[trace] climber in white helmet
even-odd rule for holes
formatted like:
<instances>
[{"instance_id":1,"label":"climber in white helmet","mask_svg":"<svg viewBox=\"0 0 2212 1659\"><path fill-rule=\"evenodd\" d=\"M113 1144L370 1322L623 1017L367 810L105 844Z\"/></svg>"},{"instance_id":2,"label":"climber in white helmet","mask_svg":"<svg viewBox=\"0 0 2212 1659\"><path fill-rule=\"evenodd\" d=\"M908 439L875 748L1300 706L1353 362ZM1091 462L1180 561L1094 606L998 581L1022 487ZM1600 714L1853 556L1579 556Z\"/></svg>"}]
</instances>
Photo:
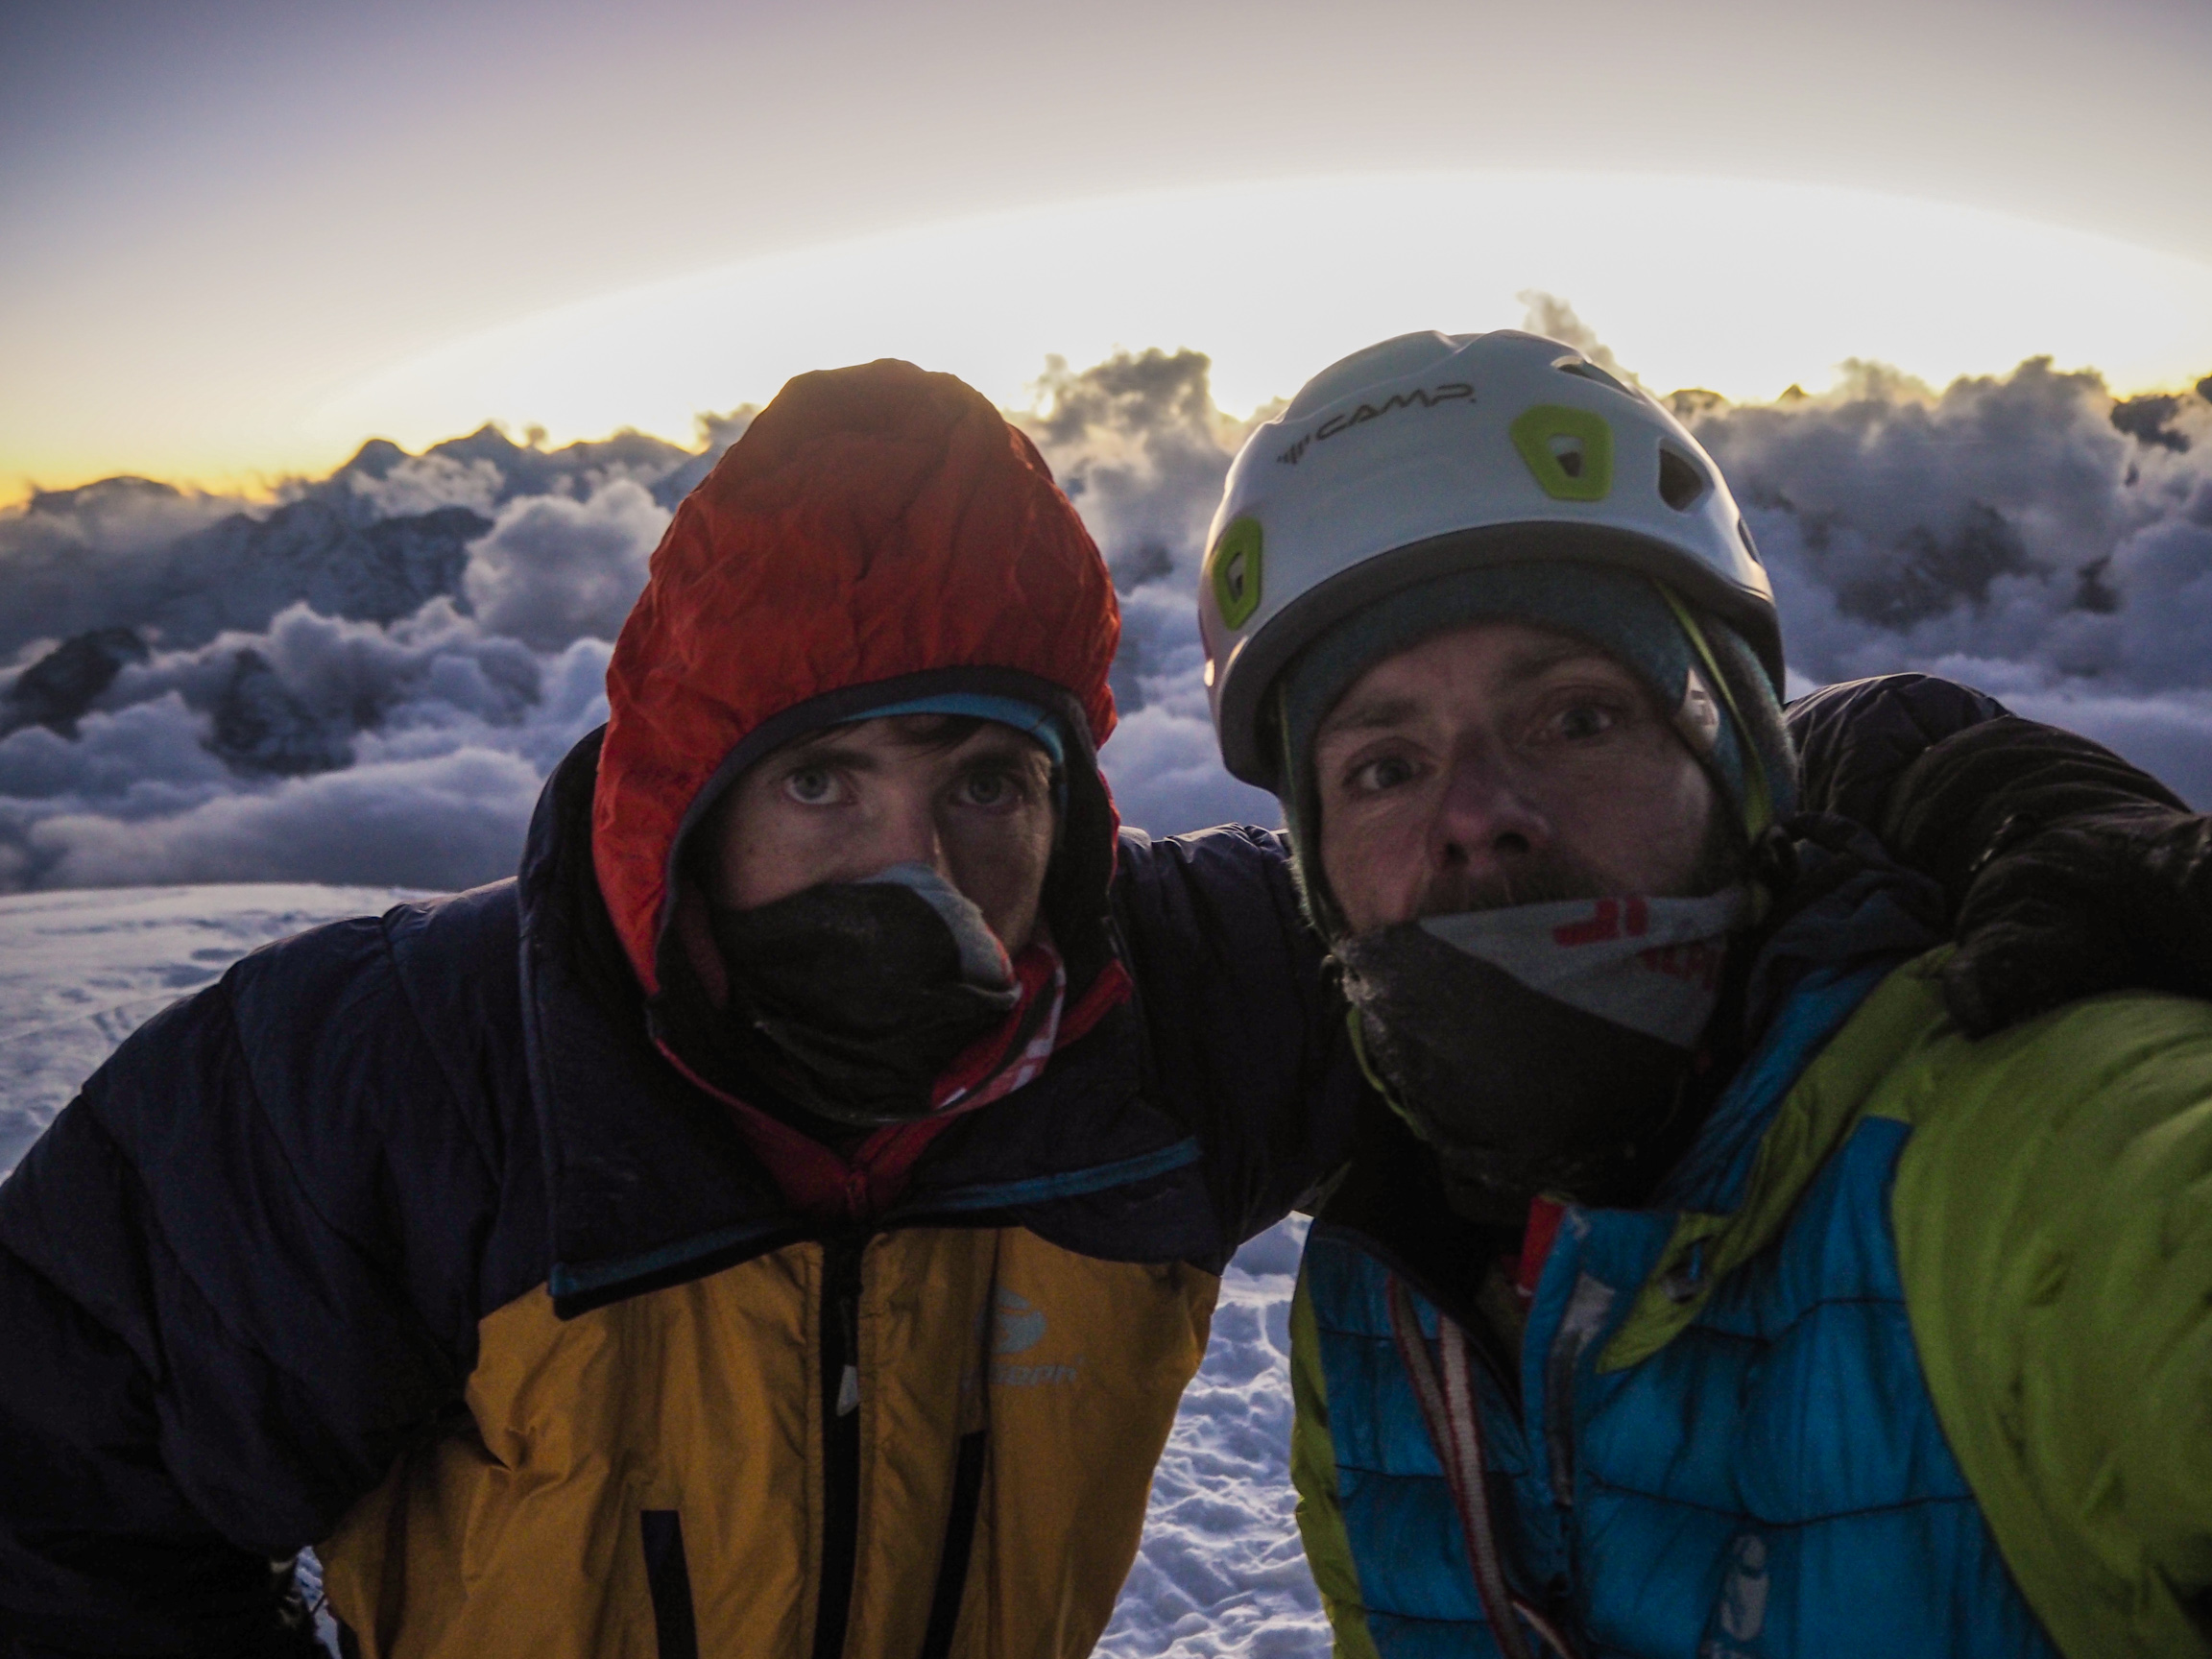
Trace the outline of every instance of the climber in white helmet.
<instances>
[{"instance_id":1,"label":"climber in white helmet","mask_svg":"<svg viewBox=\"0 0 2212 1659\"><path fill-rule=\"evenodd\" d=\"M2212 1431L2203 1406L2212 1320L2212 835L2157 783L2082 740L2009 718L1978 693L1916 677L1832 689L1783 714L1783 646L1771 584L1725 479L1690 432L1657 400L1556 341L1513 332L1402 335L1330 367L1242 447L1211 533L1200 599L1213 707L1229 769L1282 799L1309 915L1329 942L1374 1093L1349 1166L1317 1204L1291 1319L1300 1527L1342 1655L2202 1654L2212 1575ZM2104 880L2112 914L2143 917L2152 990L2080 998L2112 982L2022 970L2006 943L2085 881ZM1801 788L1799 744L1820 762Z\"/></svg>"}]
</instances>

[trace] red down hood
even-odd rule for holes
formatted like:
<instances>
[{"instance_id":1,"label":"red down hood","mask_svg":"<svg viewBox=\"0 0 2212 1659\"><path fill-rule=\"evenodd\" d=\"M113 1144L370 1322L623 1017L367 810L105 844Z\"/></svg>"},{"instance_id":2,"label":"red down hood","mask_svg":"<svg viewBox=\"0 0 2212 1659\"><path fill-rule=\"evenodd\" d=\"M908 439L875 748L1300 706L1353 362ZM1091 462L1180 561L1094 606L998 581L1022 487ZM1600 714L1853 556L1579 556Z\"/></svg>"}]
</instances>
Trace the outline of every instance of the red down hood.
<instances>
[{"instance_id":1,"label":"red down hood","mask_svg":"<svg viewBox=\"0 0 2212 1659\"><path fill-rule=\"evenodd\" d=\"M905 694L867 690L918 675L950 681L952 669L1014 693L1044 693L1067 709L1094 752L1116 721L1107 677L1120 627L1113 587L1095 545L1034 446L981 396L954 377L889 360L793 378L681 505L650 563L649 580L618 637L607 676L612 713L598 766L591 836L597 880L631 964L650 997L661 991L658 955L670 909L672 852L707 799L759 756L824 723ZM1077 861L1110 872L1115 827L1111 808L1070 817L1069 833L1106 839ZM1069 755L1071 784L1096 778L1093 755Z\"/></svg>"}]
</instances>

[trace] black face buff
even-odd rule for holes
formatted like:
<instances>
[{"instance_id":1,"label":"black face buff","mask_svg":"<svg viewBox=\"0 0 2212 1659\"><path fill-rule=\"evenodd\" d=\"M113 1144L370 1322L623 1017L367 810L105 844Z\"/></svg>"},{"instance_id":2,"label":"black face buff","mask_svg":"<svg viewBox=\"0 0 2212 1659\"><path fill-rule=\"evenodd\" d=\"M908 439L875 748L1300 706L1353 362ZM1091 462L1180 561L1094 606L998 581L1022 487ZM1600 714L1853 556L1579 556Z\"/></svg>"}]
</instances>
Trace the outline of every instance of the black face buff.
<instances>
[{"instance_id":1,"label":"black face buff","mask_svg":"<svg viewBox=\"0 0 2212 1659\"><path fill-rule=\"evenodd\" d=\"M923 1118L932 1110L932 1089L956 1057L1006 1021L1020 1001L1020 988L1004 950L974 905L926 866L899 865L865 882L823 884L749 910L710 906L710 926L728 975L732 998L714 1038L742 1070L765 1080L794 1105L833 1123L865 1128Z\"/></svg>"},{"instance_id":2,"label":"black face buff","mask_svg":"<svg viewBox=\"0 0 2212 1659\"><path fill-rule=\"evenodd\" d=\"M1602 899L1470 912L1379 928L1340 940L1336 950L1366 1065L1392 1103L1435 1155L1453 1209L1473 1221L1518 1226L1531 1198L1548 1192L1596 1204L1635 1203L1679 1149L1681 1103L1692 1052L1715 1005L1728 931L1743 912L1744 896L1733 891L1699 900Z\"/></svg>"}]
</instances>

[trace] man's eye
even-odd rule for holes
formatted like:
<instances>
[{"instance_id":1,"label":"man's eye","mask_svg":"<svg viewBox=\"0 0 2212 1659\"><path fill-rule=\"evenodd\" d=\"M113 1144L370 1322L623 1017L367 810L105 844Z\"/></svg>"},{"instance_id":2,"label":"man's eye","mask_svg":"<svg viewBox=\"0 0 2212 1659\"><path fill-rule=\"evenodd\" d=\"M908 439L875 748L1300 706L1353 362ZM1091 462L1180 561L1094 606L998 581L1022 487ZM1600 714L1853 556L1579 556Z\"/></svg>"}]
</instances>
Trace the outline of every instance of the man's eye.
<instances>
[{"instance_id":1,"label":"man's eye","mask_svg":"<svg viewBox=\"0 0 2212 1659\"><path fill-rule=\"evenodd\" d=\"M1562 710L1554 717L1553 728L1557 735L1572 740L1585 739L1600 735L1620 725L1619 711L1603 704L1590 703L1574 705Z\"/></svg>"},{"instance_id":2,"label":"man's eye","mask_svg":"<svg viewBox=\"0 0 2212 1659\"><path fill-rule=\"evenodd\" d=\"M1355 769L1350 780L1352 790L1363 794L1381 793L1400 786L1411 781L1415 775L1414 765L1404 757L1387 756L1368 762Z\"/></svg>"},{"instance_id":3,"label":"man's eye","mask_svg":"<svg viewBox=\"0 0 2212 1659\"><path fill-rule=\"evenodd\" d=\"M981 807L994 807L1006 805L1017 799L1020 792L1015 780L1000 772L978 772L966 777L962 785L962 796L967 804Z\"/></svg>"},{"instance_id":4,"label":"man's eye","mask_svg":"<svg viewBox=\"0 0 2212 1659\"><path fill-rule=\"evenodd\" d=\"M787 776L784 786L786 796L800 804L809 805L830 805L835 798L837 791L836 779L826 767L807 767L796 770Z\"/></svg>"}]
</instances>

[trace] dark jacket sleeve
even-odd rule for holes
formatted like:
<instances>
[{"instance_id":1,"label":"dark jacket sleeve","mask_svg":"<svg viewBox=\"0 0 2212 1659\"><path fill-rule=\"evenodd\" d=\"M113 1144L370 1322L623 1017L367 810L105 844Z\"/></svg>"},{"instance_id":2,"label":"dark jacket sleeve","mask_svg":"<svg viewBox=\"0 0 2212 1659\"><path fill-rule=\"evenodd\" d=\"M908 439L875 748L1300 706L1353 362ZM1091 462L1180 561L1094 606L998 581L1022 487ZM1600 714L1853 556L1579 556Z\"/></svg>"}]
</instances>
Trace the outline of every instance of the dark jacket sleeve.
<instances>
[{"instance_id":1,"label":"dark jacket sleeve","mask_svg":"<svg viewBox=\"0 0 2212 1659\"><path fill-rule=\"evenodd\" d=\"M1150 1087L1201 1136L1215 1210L1231 1244L1260 1233L1297 1206L1347 1155L1355 1106L1364 1087L1348 1041L1343 1002L1324 974L1324 948L1303 917L1283 834L1254 828L1225 828L1161 841L1125 833L1116 917L1135 977L1148 1044Z\"/></svg>"},{"instance_id":2,"label":"dark jacket sleeve","mask_svg":"<svg viewBox=\"0 0 2212 1659\"><path fill-rule=\"evenodd\" d=\"M1826 686L1791 705L1786 718L1802 765L1801 804L1807 810L1836 813L1876 830L1895 856L1941 883L1956 909L1986 864L2040 830L2088 817L2185 814L2187 806L2158 781L2093 741L2057 728L2015 717L1994 698L1940 678L1908 672Z\"/></svg>"},{"instance_id":3,"label":"dark jacket sleeve","mask_svg":"<svg viewBox=\"0 0 2212 1659\"><path fill-rule=\"evenodd\" d=\"M1786 723L1800 760L1800 807L1807 811L1836 814L1879 831L1888 814L1892 793L1908 770L1933 747L1968 729L2009 715L1999 701L1947 680L1906 672L1828 685L1791 703L1786 712Z\"/></svg>"},{"instance_id":4,"label":"dark jacket sleeve","mask_svg":"<svg viewBox=\"0 0 2212 1659\"><path fill-rule=\"evenodd\" d=\"M2129 987L2212 997L2212 822L2195 813L2160 782L2090 739L2011 715L1991 698L1927 675L1897 675L1828 687L1792 705L1788 718L1803 760L1803 801L1810 809L1839 812L1875 830L1895 856L1943 885L1960 945L1942 972L1947 1007L1967 1032L1981 1036L2088 995Z\"/></svg>"},{"instance_id":5,"label":"dark jacket sleeve","mask_svg":"<svg viewBox=\"0 0 2212 1659\"><path fill-rule=\"evenodd\" d=\"M337 925L256 952L133 1034L47 1130L0 1190L0 1627L16 1652L247 1654L292 1651L303 1640L287 1563L386 1474L398 1452L454 1406L472 1362L484 1241L499 1202L501 1153L465 1055L430 1043L394 959L395 933L416 924L402 913Z\"/></svg>"}]
</instances>

